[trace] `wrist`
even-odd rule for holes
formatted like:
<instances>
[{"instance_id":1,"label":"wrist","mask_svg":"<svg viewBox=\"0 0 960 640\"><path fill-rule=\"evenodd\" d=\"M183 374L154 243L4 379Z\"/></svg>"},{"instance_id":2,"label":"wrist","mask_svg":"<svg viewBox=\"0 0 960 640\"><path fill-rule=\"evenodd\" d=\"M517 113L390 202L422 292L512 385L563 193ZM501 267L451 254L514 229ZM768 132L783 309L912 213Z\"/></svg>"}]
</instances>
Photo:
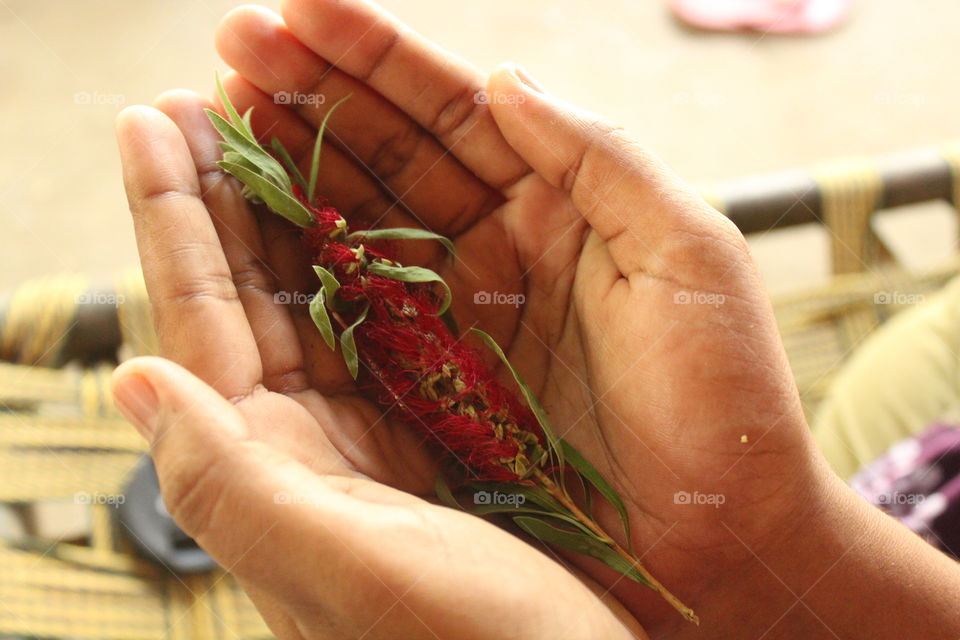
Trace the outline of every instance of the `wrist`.
<instances>
[{"instance_id":1,"label":"wrist","mask_svg":"<svg viewBox=\"0 0 960 640\"><path fill-rule=\"evenodd\" d=\"M960 624L948 613L960 608L960 572L955 563L907 529L859 497L817 457L817 471L811 475L805 496L806 503L797 507L797 518L763 545L749 551L752 559L723 586L713 589L709 608L715 612L722 630L718 637L763 637L767 640L802 638L867 637L875 638L930 637L960 637Z\"/></svg>"}]
</instances>

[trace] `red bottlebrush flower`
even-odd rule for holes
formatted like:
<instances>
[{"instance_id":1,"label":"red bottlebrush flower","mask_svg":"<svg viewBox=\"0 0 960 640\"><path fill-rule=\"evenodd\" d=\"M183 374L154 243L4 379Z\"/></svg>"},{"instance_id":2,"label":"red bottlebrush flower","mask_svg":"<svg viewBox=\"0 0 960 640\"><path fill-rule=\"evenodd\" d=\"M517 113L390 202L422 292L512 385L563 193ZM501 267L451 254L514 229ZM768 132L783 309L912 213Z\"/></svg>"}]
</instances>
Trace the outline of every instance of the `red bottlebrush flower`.
<instances>
[{"instance_id":1,"label":"red bottlebrush flower","mask_svg":"<svg viewBox=\"0 0 960 640\"><path fill-rule=\"evenodd\" d=\"M364 235L348 237L339 214L329 207L319 208L303 203L314 215L315 225L304 230L304 244L311 249L315 264L328 270L339 282L338 297L347 303L366 305L365 320L356 328L356 347L367 372L363 377L376 390L379 401L427 439L441 456L461 463L475 481L515 482L523 480L546 455L544 435L534 415L500 384L481 360L479 354L454 336L439 316L443 303L425 284L409 283L368 272L367 265L371 262L396 264L390 257L364 243ZM357 308L340 313L345 324L355 322L358 312Z\"/></svg>"},{"instance_id":2,"label":"red bottlebrush flower","mask_svg":"<svg viewBox=\"0 0 960 640\"><path fill-rule=\"evenodd\" d=\"M400 265L382 243L412 238L438 240L453 253L453 245L445 238L421 229L350 230L347 221L336 209L321 202L315 193L321 142L328 117L342 100L329 110L318 132L309 176L304 177L278 140L272 142L273 155L259 145L247 119L239 116L217 81L227 119L209 110L210 119L224 139L221 167L244 183L244 195L303 228L303 244L309 249L321 286L309 307L318 330L332 349L338 341L349 371L386 408L423 436L442 459L466 472L465 484L477 490L492 489L522 495L525 500L483 507L482 513L508 513L519 527L538 540L597 558L626 576L661 593L687 619L698 623L696 615L652 577L635 555L605 532L588 512L573 500L565 487L566 476L576 476L587 491L591 487L618 511L627 541L630 537L626 508L615 490L573 446L555 435L539 402L490 336L473 329L511 372L524 400L501 383L475 350L464 344L450 327L456 326L448 312L451 294L441 277L427 268ZM437 484L437 495L450 505L462 509L441 477ZM517 508L527 500L532 508Z\"/></svg>"}]
</instances>

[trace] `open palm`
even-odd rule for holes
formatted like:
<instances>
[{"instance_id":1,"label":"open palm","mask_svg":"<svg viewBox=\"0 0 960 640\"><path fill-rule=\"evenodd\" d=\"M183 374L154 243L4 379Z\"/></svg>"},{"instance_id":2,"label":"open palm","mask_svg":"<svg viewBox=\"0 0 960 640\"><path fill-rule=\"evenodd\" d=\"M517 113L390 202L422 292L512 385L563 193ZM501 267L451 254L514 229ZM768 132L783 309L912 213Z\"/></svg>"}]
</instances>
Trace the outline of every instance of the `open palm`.
<instances>
[{"instance_id":1,"label":"open palm","mask_svg":"<svg viewBox=\"0 0 960 640\"><path fill-rule=\"evenodd\" d=\"M237 108L254 107L254 128L267 139L275 134L305 164L317 125L328 107L346 94L354 95L332 118L321 165L320 191L351 220L379 226L424 226L454 239L459 257L452 266L429 243L404 248L402 262L428 265L441 272L454 291L454 311L461 327L478 325L494 336L540 397L557 431L577 446L620 491L629 507L635 546L655 575L709 621L714 592L735 588L738 575L754 569L756 555L802 521L811 444L767 301L741 235L623 132L545 95L509 66L489 78L433 47L369 4L288 1L283 21L265 10L242 9L226 17L217 38L220 52L237 73L224 82ZM438 469L418 438L358 394L340 359L322 341L303 304L277 304L277 293L292 298L319 288L294 229L276 217L250 210L235 184L216 171L217 137L200 109L205 102L178 91L157 102L186 136L210 219L185 210L175 220L137 219L137 231L164 355L190 369L240 408L255 438L288 453L319 472L355 471L415 495L429 494ZM652 594L592 561L570 558L618 597L655 634L670 630L682 638L684 623ZM159 169L176 159L158 157L138 172L132 203L176 192ZM616 531L616 515L600 514L610 531Z\"/></svg>"}]
</instances>

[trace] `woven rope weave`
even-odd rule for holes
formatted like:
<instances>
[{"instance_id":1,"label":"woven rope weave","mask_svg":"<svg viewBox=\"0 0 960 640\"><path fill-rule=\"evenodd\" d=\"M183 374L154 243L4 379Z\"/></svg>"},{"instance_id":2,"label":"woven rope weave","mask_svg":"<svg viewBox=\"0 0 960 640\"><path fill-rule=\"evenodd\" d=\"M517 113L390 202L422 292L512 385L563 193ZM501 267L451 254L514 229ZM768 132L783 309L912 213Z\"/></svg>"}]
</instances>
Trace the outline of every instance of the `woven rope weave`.
<instances>
[{"instance_id":1,"label":"woven rope weave","mask_svg":"<svg viewBox=\"0 0 960 640\"><path fill-rule=\"evenodd\" d=\"M89 513L89 535L83 540L68 542L30 537L0 543L0 637L41 637L97 640L267 638L271 635L256 610L231 576L220 571L198 576L180 576L134 555L129 538L120 531L111 506L92 500L93 496L120 496L129 474L144 452L144 442L114 409L108 387L112 365L55 369L31 365L55 363L87 289L86 279L69 276L46 278L23 285L8 302L0 333L4 358L21 364L0 363L0 502L15 505L87 504ZM117 279L117 312L126 354L144 354L156 351L156 339L143 283L138 272L126 272Z\"/></svg>"}]
</instances>

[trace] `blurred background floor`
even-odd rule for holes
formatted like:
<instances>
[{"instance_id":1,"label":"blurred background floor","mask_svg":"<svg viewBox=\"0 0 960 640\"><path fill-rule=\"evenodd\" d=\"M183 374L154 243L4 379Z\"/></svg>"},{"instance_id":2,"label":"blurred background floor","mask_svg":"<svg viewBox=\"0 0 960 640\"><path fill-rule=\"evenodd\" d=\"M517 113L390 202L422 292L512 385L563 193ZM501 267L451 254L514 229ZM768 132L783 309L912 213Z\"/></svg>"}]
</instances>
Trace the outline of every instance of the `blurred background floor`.
<instances>
[{"instance_id":1,"label":"blurred background floor","mask_svg":"<svg viewBox=\"0 0 960 640\"><path fill-rule=\"evenodd\" d=\"M861 0L850 21L835 33L809 38L695 32L674 22L664 2L625 0L459 0L383 0L386 7L422 33L485 69L507 60L519 61L551 92L620 121L691 182L702 182L798 166L845 154L871 154L942 142L956 135L960 87L955 81L955 44L960 5L950 0ZM34 275L76 270L105 279L137 259L112 132L113 116L123 104L149 102L158 92L178 86L208 92L215 68L224 69L213 48L211 35L220 17L238 3L228 0L0 0L0 250L3 256L0 292ZM751 243L770 287L778 290L820 280L827 274L826 239L821 229L805 227L753 237ZM883 214L879 223L910 266L919 266L940 260L953 251L955 235L946 205L930 204L908 215Z\"/></svg>"}]
</instances>

